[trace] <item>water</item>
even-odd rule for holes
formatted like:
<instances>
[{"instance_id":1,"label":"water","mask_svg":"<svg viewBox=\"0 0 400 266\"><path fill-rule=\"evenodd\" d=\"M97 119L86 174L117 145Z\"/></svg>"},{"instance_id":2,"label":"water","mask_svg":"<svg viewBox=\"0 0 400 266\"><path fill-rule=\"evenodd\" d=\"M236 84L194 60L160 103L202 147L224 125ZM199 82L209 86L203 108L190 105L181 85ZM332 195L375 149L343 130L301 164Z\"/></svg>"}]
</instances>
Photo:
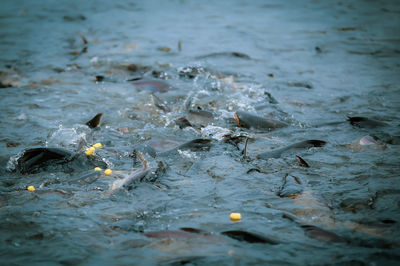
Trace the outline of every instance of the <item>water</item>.
<instances>
[{"instance_id":1,"label":"water","mask_svg":"<svg viewBox=\"0 0 400 266\"><path fill-rule=\"evenodd\" d=\"M0 89L1 189L0 208L1 222L0 246L2 262L8 264L169 264L189 262L195 264L368 264L396 264L399 259L399 223L400 191L397 187L400 149L398 145L360 145L358 140L367 135L377 135L383 142L399 135L400 83L399 66L400 6L394 1L379 2L367 1L336 2L332 1L258 1L249 3L237 0L228 2L164 1L129 2L125 1L70 1L63 3L49 1L2 1L0 12L0 79L6 88ZM71 182L94 171L90 165L73 164L69 167L51 166L37 173L23 175L12 170L20 152L31 147L57 147L76 151L82 138L90 145L100 141L105 147L95 153L115 172L109 177L102 176L93 183ZM210 151L181 151L154 158L145 156L150 168L162 161L165 171L152 182L139 182L132 188L109 192L115 179L142 167L140 161L133 165L130 153L134 144L150 142L160 152L198 137L212 139ZM236 127L233 118L234 112L240 109L288 123L287 127L270 132ZM167 114L154 105L149 90L136 88L128 79L165 79L175 89L162 93L154 92L172 111ZM320 139L328 142L326 146L285 154L279 159L259 160L256 154L308 139ZM230 230L242 230L279 241L278 245L244 242L220 234ZM168 238L149 238L146 233L156 231L177 231L182 227L196 228L212 233ZM389 123L385 128L366 129L353 127L346 120L346 115L367 117ZM320 237L300 225L313 225L336 234L342 242ZM102 127L92 130L83 124L100 112L104 113ZM246 159L241 153L245 139L226 141L225 134L250 136ZM285 177L296 192L296 197L279 197ZM212 119L190 115L187 108L211 111L215 115ZM181 129L173 121L184 115L195 126ZM248 55L250 59L227 54L205 57L209 53L238 52ZM230 222L230 212L241 212L241 222ZM300 155L311 167L300 167L294 155ZM105 81L95 82L94 75L104 75ZM287 219L283 215L294 215L298 222ZM192 68L200 74L185 75ZM35 192L25 190L30 185L35 185ZM301 185L294 181L293 176L301 180ZM276 100L275 105L265 92Z\"/></svg>"}]
</instances>

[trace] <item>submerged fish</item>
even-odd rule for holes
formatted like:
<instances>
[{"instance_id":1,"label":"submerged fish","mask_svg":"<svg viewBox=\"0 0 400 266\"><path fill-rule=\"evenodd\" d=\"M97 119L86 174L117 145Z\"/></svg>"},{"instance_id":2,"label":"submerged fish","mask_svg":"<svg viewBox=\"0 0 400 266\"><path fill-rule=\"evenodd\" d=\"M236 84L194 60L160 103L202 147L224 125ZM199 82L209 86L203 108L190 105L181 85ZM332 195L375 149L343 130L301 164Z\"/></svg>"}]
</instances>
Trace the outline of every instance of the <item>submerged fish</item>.
<instances>
[{"instance_id":1,"label":"submerged fish","mask_svg":"<svg viewBox=\"0 0 400 266\"><path fill-rule=\"evenodd\" d=\"M263 243L267 244L276 245L280 243L278 241L263 236L248 232L239 230L232 230L230 231L226 231L221 233L221 234L237 240L240 241L250 243Z\"/></svg>"},{"instance_id":2,"label":"submerged fish","mask_svg":"<svg viewBox=\"0 0 400 266\"><path fill-rule=\"evenodd\" d=\"M310 225L301 225L301 228L303 228L308 236L312 238L314 238L321 241L333 243L343 243L347 242L347 240L334 233L330 231L325 230L316 226Z\"/></svg>"},{"instance_id":3,"label":"submerged fish","mask_svg":"<svg viewBox=\"0 0 400 266\"><path fill-rule=\"evenodd\" d=\"M103 161L96 157L89 158L86 156L66 149L58 148L40 148L35 148L24 150L21 156L17 160L16 165L16 169L23 174L28 173L35 173L49 166L62 165L65 171L82 170L96 166L107 168L107 164Z\"/></svg>"},{"instance_id":4,"label":"submerged fish","mask_svg":"<svg viewBox=\"0 0 400 266\"><path fill-rule=\"evenodd\" d=\"M283 178L283 183L278 192L277 195L281 197L287 197L294 198L298 195L302 193L304 189L302 183L302 181L297 177L290 175L291 176L287 175Z\"/></svg>"},{"instance_id":5,"label":"submerged fish","mask_svg":"<svg viewBox=\"0 0 400 266\"><path fill-rule=\"evenodd\" d=\"M162 93L174 89L171 85L166 82L159 80L139 80L137 81L132 82L132 83L134 86L142 90L147 90L153 92L158 92Z\"/></svg>"},{"instance_id":6,"label":"submerged fish","mask_svg":"<svg viewBox=\"0 0 400 266\"><path fill-rule=\"evenodd\" d=\"M193 123L201 127L204 127L210 124L214 121L214 115L212 112L200 109L195 110L191 109L189 110L188 111L188 119Z\"/></svg>"},{"instance_id":7,"label":"submerged fish","mask_svg":"<svg viewBox=\"0 0 400 266\"><path fill-rule=\"evenodd\" d=\"M172 231L166 230L168 231L160 231L148 232L144 234L146 237L153 238L164 238L183 239L198 238L199 236L199 234L190 232L180 231Z\"/></svg>"},{"instance_id":8,"label":"submerged fish","mask_svg":"<svg viewBox=\"0 0 400 266\"><path fill-rule=\"evenodd\" d=\"M162 238L183 239L202 238L206 238L214 240L222 241L223 239L219 237L215 234L199 229L193 228L179 228L183 231L158 231L145 233L145 236L152 238ZM250 243L262 243L274 245L279 244L279 242L275 240L253 233L248 232L240 230L231 230L227 231L221 232L221 234L239 241Z\"/></svg>"},{"instance_id":9,"label":"submerged fish","mask_svg":"<svg viewBox=\"0 0 400 266\"><path fill-rule=\"evenodd\" d=\"M364 117L352 117L348 116L347 118L351 125L356 126L362 128L370 128L383 127L388 126L388 124L383 122L379 121Z\"/></svg>"},{"instance_id":10,"label":"submerged fish","mask_svg":"<svg viewBox=\"0 0 400 266\"><path fill-rule=\"evenodd\" d=\"M56 148L35 148L31 149L26 149L17 161L17 165L16 166L18 171L22 173L32 173L37 172L40 168L45 166L51 163L57 164L61 164L69 162L74 159L75 153L64 149Z\"/></svg>"},{"instance_id":11,"label":"submerged fish","mask_svg":"<svg viewBox=\"0 0 400 266\"><path fill-rule=\"evenodd\" d=\"M249 55L239 52L218 52L209 54L205 55L196 57L198 58L198 59L214 57L234 57L246 59L251 59Z\"/></svg>"},{"instance_id":12,"label":"submerged fish","mask_svg":"<svg viewBox=\"0 0 400 266\"><path fill-rule=\"evenodd\" d=\"M171 110L165 102L152 93L150 94L152 98L152 100L154 105L165 113L167 113L171 112Z\"/></svg>"},{"instance_id":13,"label":"submerged fish","mask_svg":"<svg viewBox=\"0 0 400 266\"><path fill-rule=\"evenodd\" d=\"M262 117L243 111L239 111L241 110L235 112L234 116L236 124L240 127L249 128L247 129L251 128L263 130L271 130L279 128L286 127L287 125L286 123L279 121Z\"/></svg>"},{"instance_id":14,"label":"submerged fish","mask_svg":"<svg viewBox=\"0 0 400 266\"><path fill-rule=\"evenodd\" d=\"M176 125L181 129L183 129L187 127L191 127L193 126L189 121L187 118L182 116L175 120Z\"/></svg>"},{"instance_id":15,"label":"submerged fish","mask_svg":"<svg viewBox=\"0 0 400 266\"><path fill-rule=\"evenodd\" d=\"M179 152L177 151L182 151L186 150L193 151L206 151L210 150L211 146L211 140L209 139L194 139L169 150L161 153L160 152L159 156L168 156L174 154Z\"/></svg>"},{"instance_id":16,"label":"submerged fish","mask_svg":"<svg viewBox=\"0 0 400 266\"><path fill-rule=\"evenodd\" d=\"M320 140L308 140L300 142L299 142L285 147L264 152L257 155L257 158L260 159L279 158L284 153L289 151L293 151L301 149L306 149L314 147L321 147L327 144L327 142Z\"/></svg>"}]
</instances>

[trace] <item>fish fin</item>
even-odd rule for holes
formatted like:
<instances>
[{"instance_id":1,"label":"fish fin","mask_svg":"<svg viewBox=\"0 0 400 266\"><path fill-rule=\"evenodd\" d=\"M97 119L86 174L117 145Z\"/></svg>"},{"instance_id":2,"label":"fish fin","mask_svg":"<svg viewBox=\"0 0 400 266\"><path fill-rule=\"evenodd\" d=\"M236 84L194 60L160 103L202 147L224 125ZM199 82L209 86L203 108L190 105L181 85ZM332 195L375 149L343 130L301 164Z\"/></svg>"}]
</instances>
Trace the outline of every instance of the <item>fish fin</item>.
<instances>
[{"instance_id":1,"label":"fish fin","mask_svg":"<svg viewBox=\"0 0 400 266\"><path fill-rule=\"evenodd\" d=\"M100 125L103 114L104 113L99 113L90 120L85 124L90 128L94 128L99 126Z\"/></svg>"}]
</instances>

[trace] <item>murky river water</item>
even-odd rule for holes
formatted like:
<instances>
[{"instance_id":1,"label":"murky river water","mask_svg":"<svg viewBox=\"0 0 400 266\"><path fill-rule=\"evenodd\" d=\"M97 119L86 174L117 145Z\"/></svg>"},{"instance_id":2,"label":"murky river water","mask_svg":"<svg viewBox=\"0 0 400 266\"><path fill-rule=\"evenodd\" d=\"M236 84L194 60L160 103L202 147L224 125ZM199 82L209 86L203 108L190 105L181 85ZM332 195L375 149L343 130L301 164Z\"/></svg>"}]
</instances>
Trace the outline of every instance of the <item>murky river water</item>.
<instances>
[{"instance_id":1,"label":"murky river water","mask_svg":"<svg viewBox=\"0 0 400 266\"><path fill-rule=\"evenodd\" d=\"M394 265L400 261L400 189L399 185L400 155L399 141L400 131L400 5L394 1L221 1L175 1L4 1L0 2L0 141L0 261L6 265L28 264L102 264L106 265L145 264L309 264ZM56 148L73 155L73 159L59 161L49 160L25 172L20 158L24 151L40 147ZM322 140L328 144L288 150L270 158L271 153L264 152L308 140ZM285 123L283 127L270 130L259 127L265 118ZM119 188L120 181L146 171L147 175L137 182ZM104 113L100 126L93 129L84 124L98 113ZM103 147L90 156L85 156L85 149L95 143L102 143ZM113 169L112 175L94 174L94 166ZM258 116L253 124L240 116L243 111ZM228 219L231 212L241 212L242 220L234 222ZM350 124L346 116L373 118ZM240 127L235 120L235 111L239 124L251 123L250 128ZM202 139L184 146L177 146L195 139ZM248 143L244 157L243 151L247 138ZM301 165L295 155L305 160ZM26 191L32 184L36 191Z\"/></svg>"}]
</instances>

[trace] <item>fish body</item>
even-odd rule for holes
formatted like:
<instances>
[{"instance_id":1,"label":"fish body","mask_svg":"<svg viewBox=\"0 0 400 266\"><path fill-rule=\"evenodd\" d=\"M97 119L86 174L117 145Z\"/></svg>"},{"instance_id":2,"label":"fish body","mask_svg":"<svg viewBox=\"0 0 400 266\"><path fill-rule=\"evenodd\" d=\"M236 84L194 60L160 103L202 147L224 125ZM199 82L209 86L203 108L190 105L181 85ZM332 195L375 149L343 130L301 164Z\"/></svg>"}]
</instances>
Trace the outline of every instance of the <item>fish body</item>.
<instances>
[{"instance_id":1,"label":"fish body","mask_svg":"<svg viewBox=\"0 0 400 266\"><path fill-rule=\"evenodd\" d=\"M351 125L356 126L362 128L373 128L389 126L387 125L389 124L379 121L364 117L352 117L348 116L347 118Z\"/></svg>"},{"instance_id":2,"label":"fish body","mask_svg":"<svg viewBox=\"0 0 400 266\"><path fill-rule=\"evenodd\" d=\"M149 177L152 173L152 169L144 169L135 172L126 177L125 178L114 181L111 187L111 191L115 191L122 188L126 188L128 189L135 184L144 180Z\"/></svg>"},{"instance_id":3,"label":"fish body","mask_svg":"<svg viewBox=\"0 0 400 266\"><path fill-rule=\"evenodd\" d=\"M282 148L276 149L269 151L263 152L257 155L258 160L259 159L264 159L264 160L272 158L279 158L281 157L283 153L302 149L308 149L314 147L321 147L328 143L327 142L320 140L305 140L307 141L302 141Z\"/></svg>"},{"instance_id":4,"label":"fish body","mask_svg":"<svg viewBox=\"0 0 400 266\"><path fill-rule=\"evenodd\" d=\"M62 164L73 160L75 155L76 154L68 150L57 148L31 148L33 149L28 149L24 151L17 161L17 169L22 173L31 173L38 172L39 168L43 167L52 162L58 164Z\"/></svg>"},{"instance_id":5,"label":"fish body","mask_svg":"<svg viewBox=\"0 0 400 266\"><path fill-rule=\"evenodd\" d=\"M287 125L286 123L279 121L262 117L243 111L240 111L240 110L235 112L234 116L236 124L240 127L243 127L248 129L252 128L262 130L268 130L268 131L279 128L286 127Z\"/></svg>"},{"instance_id":6,"label":"fish body","mask_svg":"<svg viewBox=\"0 0 400 266\"><path fill-rule=\"evenodd\" d=\"M145 90L153 92L159 92L161 93L166 92L174 88L169 84L166 82L159 80L138 80L138 81L131 82L134 86L142 90Z\"/></svg>"}]
</instances>

